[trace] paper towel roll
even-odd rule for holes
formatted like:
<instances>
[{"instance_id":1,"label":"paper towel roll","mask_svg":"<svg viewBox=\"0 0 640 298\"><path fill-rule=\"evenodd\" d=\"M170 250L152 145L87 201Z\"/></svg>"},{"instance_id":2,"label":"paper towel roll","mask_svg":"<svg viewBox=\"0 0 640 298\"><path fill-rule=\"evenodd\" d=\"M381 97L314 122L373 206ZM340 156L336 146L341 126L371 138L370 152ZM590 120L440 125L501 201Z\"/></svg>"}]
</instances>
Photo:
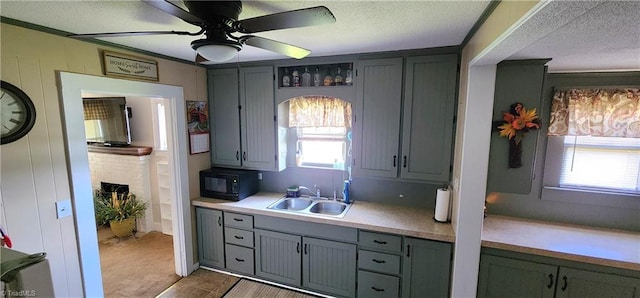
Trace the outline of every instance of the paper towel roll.
<instances>
[{"instance_id":1,"label":"paper towel roll","mask_svg":"<svg viewBox=\"0 0 640 298\"><path fill-rule=\"evenodd\" d=\"M449 208L450 192L448 189L438 188L437 191L435 211L435 215L434 217L436 221L443 222L447 222L448 220Z\"/></svg>"}]
</instances>

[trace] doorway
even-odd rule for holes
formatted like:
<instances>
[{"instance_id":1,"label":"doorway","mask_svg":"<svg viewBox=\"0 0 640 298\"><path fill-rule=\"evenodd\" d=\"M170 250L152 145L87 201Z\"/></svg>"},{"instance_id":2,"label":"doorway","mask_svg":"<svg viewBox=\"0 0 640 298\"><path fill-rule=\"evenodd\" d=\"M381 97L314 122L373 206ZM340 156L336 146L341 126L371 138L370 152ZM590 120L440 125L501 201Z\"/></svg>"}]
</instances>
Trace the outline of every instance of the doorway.
<instances>
[{"instance_id":1,"label":"doorway","mask_svg":"<svg viewBox=\"0 0 640 298\"><path fill-rule=\"evenodd\" d=\"M171 206L175 272L178 276L186 276L194 270L190 204L188 186L185 102L183 96L183 91L180 87L78 74L59 72L58 76L63 108L62 114L65 133L64 137L67 160L67 166L71 182L72 198L84 292L85 296L103 296L102 281L96 227L93 209L93 194L88 163L86 139L84 132L82 98L82 93L113 94L120 96L136 96L166 98L170 106L172 122L167 128L174 136L171 150L172 162L168 163L172 195L175 203Z\"/></svg>"}]
</instances>

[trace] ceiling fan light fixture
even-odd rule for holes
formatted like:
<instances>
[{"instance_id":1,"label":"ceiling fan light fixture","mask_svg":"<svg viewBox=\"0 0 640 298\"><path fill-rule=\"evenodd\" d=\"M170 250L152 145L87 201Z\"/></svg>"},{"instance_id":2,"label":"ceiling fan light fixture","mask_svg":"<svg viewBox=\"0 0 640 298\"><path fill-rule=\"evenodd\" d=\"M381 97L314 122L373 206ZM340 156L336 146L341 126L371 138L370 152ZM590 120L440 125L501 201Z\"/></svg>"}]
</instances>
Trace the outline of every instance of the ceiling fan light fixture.
<instances>
[{"instance_id":1,"label":"ceiling fan light fixture","mask_svg":"<svg viewBox=\"0 0 640 298\"><path fill-rule=\"evenodd\" d=\"M242 47L240 43L229 40L214 41L212 40L200 39L202 40L196 40L191 43L192 48L201 56L205 58L210 61L217 62L223 62L235 57Z\"/></svg>"}]
</instances>

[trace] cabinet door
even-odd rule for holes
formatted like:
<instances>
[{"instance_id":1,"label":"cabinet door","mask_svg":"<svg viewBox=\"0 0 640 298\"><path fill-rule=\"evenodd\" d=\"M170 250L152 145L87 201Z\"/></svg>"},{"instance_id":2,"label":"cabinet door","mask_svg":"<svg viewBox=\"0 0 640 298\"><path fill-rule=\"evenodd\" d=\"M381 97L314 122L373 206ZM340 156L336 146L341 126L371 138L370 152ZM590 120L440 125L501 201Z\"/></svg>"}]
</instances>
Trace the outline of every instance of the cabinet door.
<instances>
[{"instance_id":1,"label":"cabinet door","mask_svg":"<svg viewBox=\"0 0 640 298\"><path fill-rule=\"evenodd\" d=\"M203 208L196 208L196 224L198 239L198 253L200 265L214 267L223 268L225 267L224 258L224 244L223 237L222 212L218 210L207 209Z\"/></svg>"},{"instance_id":2,"label":"cabinet door","mask_svg":"<svg viewBox=\"0 0 640 298\"><path fill-rule=\"evenodd\" d=\"M241 166L240 155L240 129L238 85L238 73L237 69L216 69L208 71L209 81L210 106L211 124L211 154L212 164L216 165Z\"/></svg>"},{"instance_id":3,"label":"cabinet door","mask_svg":"<svg viewBox=\"0 0 640 298\"><path fill-rule=\"evenodd\" d=\"M611 274L600 273L563 267L560 267L556 290L556 298L566 298L573 297L577 298L590 297L605 297L628 298L640 298L640 279L636 278L627 277Z\"/></svg>"},{"instance_id":4,"label":"cabinet door","mask_svg":"<svg viewBox=\"0 0 640 298\"><path fill-rule=\"evenodd\" d=\"M354 174L360 176L387 177L397 177L399 161L399 142L402 75L402 58L394 58L390 59L370 60L358 61L357 92L357 111L354 125L356 126L356 150L354 170Z\"/></svg>"},{"instance_id":5,"label":"cabinet door","mask_svg":"<svg viewBox=\"0 0 640 298\"><path fill-rule=\"evenodd\" d=\"M276 166L276 135L275 128L276 122L275 113L273 67L240 68L240 85L242 144L242 154L241 152L242 164L246 168L265 170L275 170Z\"/></svg>"},{"instance_id":6,"label":"cabinet door","mask_svg":"<svg viewBox=\"0 0 640 298\"><path fill-rule=\"evenodd\" d=\"M404 298L411 297L449 297L451 253L451 244L427 240L412 238L406 238L406 249L404 253L402 294Z\"/></svg>"},{"instance_id":7,"label":"cabinet door","mask_svg":"<svg viewBox=\"0 0 640 298\"><path fill-rule=\"evenodd\" d=\"M303 274L303 286L312 289L337 295L351 297L355 297L356 281L356 245L304 237Z\"/></svg>"},{"instance_id":8,"label":"cabinet door","mask_svg":"<svg viewBox=\"0 0 640 298\"><path fill-rule=\"evenodd\" d=\"M537 298L546 297L554 297L554 291L556 287L557 266L549 265L482 254L481 259L480 272L477 297L481 298L488 297L494 297L498 298L507 297Z\"/></svg>"},{"instance_id":9,"label":"cabinet door","mask_svg":"<svg viewBox=\"0 0 640 298\"><path fill-rule=\"evenodd\" d=\"M300 236L256 229L255 231L255 271L257 276L283 283L295 286L301 286L301 252L302 248Z\"/></svg>"},{"instance_id":10,"label":"cabinet door","mask_svg":"<svg viewBox=\"0 0 640 298\"><path fill-rule=\"evenodd\" d=\"M405 94L403 120L403 131L401 177L405 178L443 182L449 181L451 158L454 110L456 97L457 67L457 54L416 57L408 57L407 62L405 80Z\"/></svg>"}]
</instances>

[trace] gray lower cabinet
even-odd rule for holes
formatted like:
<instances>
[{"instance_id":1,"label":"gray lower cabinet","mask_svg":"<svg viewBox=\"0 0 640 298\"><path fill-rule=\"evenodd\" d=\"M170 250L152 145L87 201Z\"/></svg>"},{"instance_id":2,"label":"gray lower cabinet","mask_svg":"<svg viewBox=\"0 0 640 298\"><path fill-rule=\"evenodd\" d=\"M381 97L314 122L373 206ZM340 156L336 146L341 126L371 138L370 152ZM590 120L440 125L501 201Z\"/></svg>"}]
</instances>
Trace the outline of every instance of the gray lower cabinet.
<instances>
[{"instance_id":1,"label":"gray lower cabinet","mask_svg":"<svg viewBox=\"0 0 640 298\"><path fill-rule=\"evenodd\" d=\"M356 245L307 237L303 237L304 246L303 251L303 286L312 289L341 296L354 297L356 289Z\"/></svg>"},{"instance_id":2,"label":"gray lower cabinet","mask_svg":"<svg viewBox=\"0 0 640 298\"><path fill-rule=\"evenodd\" d=\"M407 237L405 239L405 250L403 253L402 297L418 297L422 298L431 297L449 297L451 257L451 243L446 243Z\"/></svg>"},{"instance_id":3,"label":"gray lower cabinet","mask_svg":"<svg viewBox=\"0 0 640 298\"><path fill-rule=\"evenodd\" d=\"M635 298L640 298L640 278L568 267L525 260L482 254L478 290L478 297L545 297L568 298L597 297ZM596 265L593 270L598 270Z\"/></svg>"},{"instance_id":4,"label":"gray lower cabinet","mask_svg":"<svg viewBox=\"0 0 640 298\"><path fill-rule=\"evenodd\" d=\"M278 232L255 229L255 249L256 275L271 280L294 286L302 287L321 292L340 296L355 297L356 267L356 245Z\"/></svg>"},{"instance_id":5,"label":"gray lower cabinet","mask_svg":"<svg viewBox=\"0 0 640 298\"><path fill-rule=\"evenodd\" d=\"M249 215L230 212L224 212L224 221L225 256L226 266L228 270L250 275L254 275L254 243L253 220L253 216Z\"/></svg>"},{"instance_id":6,"label":"gray lower cabinet","mask_svg":"<svg viewBox=\"0 0 640 298\"><path fill-rule=\"evenodd\" d=\"M255 274L260 277L279 282L295 286L301 286L302 279L301 274L302 261L301 257L302 249L302 241L301 236L277 232L255 229Z\"/></svg>"},{"instance_id":7,"label":"gray lower cabinet","mask_svg":"<svg viewBox=\"0 0 640 298\"><path fill-rule=\"evenodd\" d=\"M196 207L196 226L198 239L198 249L199 263L204 266L224 268L225 266L224 244L223 233L223 213L218 210L209 209Z\"/></svg>"}]
</instances>

